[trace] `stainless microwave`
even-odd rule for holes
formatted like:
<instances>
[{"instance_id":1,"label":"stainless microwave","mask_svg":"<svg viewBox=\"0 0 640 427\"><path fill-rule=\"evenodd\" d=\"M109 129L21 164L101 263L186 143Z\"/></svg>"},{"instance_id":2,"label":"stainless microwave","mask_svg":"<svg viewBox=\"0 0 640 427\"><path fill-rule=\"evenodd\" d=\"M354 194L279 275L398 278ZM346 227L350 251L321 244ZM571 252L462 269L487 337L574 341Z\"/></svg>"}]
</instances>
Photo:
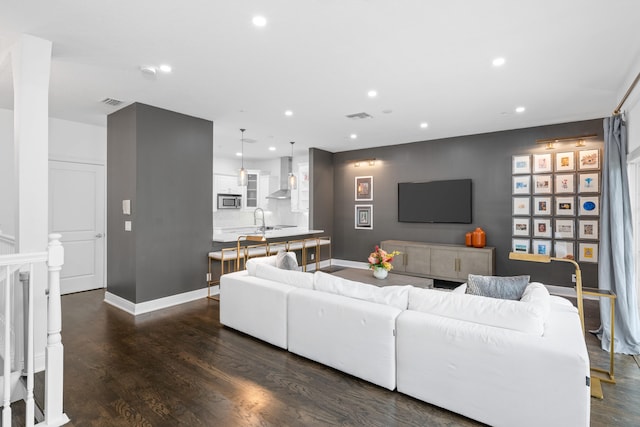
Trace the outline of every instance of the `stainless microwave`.
<instances>
[{"instance_id":1,"label":"stainless microwave","mask_svg":"<svg viewBox=\"0 0 640 427\"><path fill-rule=\"evenodd\" d=\"M217 209L240 209L242 205L242 196L239 194L217 194Z\"/></svg>"}]
</instances>

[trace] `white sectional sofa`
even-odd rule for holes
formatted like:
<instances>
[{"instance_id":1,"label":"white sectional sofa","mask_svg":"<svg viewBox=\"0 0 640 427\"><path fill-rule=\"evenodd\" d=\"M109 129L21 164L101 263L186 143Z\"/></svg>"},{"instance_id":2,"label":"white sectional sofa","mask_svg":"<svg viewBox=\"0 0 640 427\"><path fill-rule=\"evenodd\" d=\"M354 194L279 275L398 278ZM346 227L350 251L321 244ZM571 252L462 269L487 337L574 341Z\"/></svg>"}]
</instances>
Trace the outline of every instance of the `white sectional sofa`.
<instances>
[{"instance_id":1,"label":"white sectional sofa","mask_svg":"<svg viewBox=\"0 0 640 427\"><path fill-rule=\"evenodd\" d=\"M521 301L512 301L405 286L377 287L347 280L320 272L308 273L276 269L271 257L248 263L248 270L222 275L220 290L220 322L225 325L310 359L386 388L400 392L488 424L498 426L590 426L589 360L576 309L566 299L550 296L542 284L529 284Z\"/></svg>"}]
</instances>

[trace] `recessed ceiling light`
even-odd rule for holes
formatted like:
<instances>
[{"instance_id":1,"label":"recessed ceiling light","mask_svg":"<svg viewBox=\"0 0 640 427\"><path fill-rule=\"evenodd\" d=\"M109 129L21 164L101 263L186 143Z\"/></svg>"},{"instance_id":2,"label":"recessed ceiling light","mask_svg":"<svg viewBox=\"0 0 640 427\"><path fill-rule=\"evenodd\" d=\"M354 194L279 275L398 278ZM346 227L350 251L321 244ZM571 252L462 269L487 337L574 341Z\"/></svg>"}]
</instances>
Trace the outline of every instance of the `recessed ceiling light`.
<instances>
[{"instance_id":1,"label":"recessed ceiling light","mask_svg":"<svg viewBox=\"0 0 640 427\"><path fill-rule=\"evenodd\" d=\"M242 157L242 153L240 152L236 152L236 156L241 157Z\"/></svg>"},{"instance_id":2,"label":"recessed ceiling light","mask_svg":"<svg viewBox=\"0 0 640 427\"><path fill-rule=\"evenodd\" d=\"M367 93L368 97L373 98L377 97L377 91L373 90L369 90Z\"/></svg>"},{"instance_id":3,"label":"recessed ceiling light","mask_svg":"<svg viewBox=\"0 0 640 427\"><path fill-rule=\"evenodd\" d=\"M252 23L256 26L258 27L262 27L266 26L267 21L265 17L263 16L254 16L252 19Z\"/></svg>"},{"instance_id":4,"label":"recessed ceiling light","mask_svg":"<svg viewBox=\"0 0 640 427\"><path fill-rule=\"evenodd\" d=\"M493 59L492 63L494 67L499 67L504 65L506 61L505 58L501 57L500 57Z\"/></svg>"},{"instance_id":5,"label":"recessed ceiling light","mask_svg":"<svg viewBox=\"0 0 640 427\"><path fill-rule=\"evenodd\" d=\"M294 113L290 110L286 110L284 114L287 116L292 116L293 114Z\"/></svg>"},{"instance_id":6,"label":"recessed ceiling light","mask_svg":"<svg viewBox=\"0 0 640 427\"><path fill-rule=\"evenodd\" d=\"M268 149L270 150L268 151L275 151L276 149L276 147L272 146L271 145Z\"/></svg>"},{"instance_id":7,"label":"recessed ceiling light","mask_svg":"<svg viewBox=\"0 0 640 427\"><path fill-rule=\"evenodd\" d=\"M420 123L420 128L424 128L423 129L428 127L428 123L424 122Z\"/></svg>"},{"instance_id":8,"label":"recessed ceiling light","mask_svg":"<svg viewBox=\"0 0 640 427\"><path fill-rule=\"evenodd\" d=\"M515 112L518 113L523 113L525 111L525 107L521 106L520 106L516 108L515 107Z\"/></svg>"},{"instance_id":9,"label":"recessed ceiling light","mask_svg":"<svg viewBox=\"0 0 640 427\"><path fill-rule=\"evenodd\" d=\"M163 64L159 66L160 71L164 72L165 73L170 73L172 71L172 67L171 66L166 64Z\"/></svg>"},{"instance_id":10,"label":"recessed ceiling light","mask_svg":"<svg viewBox=\"0 0 640 427\"><path fill-rule=\"evenodd\" d=\"M351 134L350 137L352 139L357 139L357 134Z\"/></svg>"}]
</instances>

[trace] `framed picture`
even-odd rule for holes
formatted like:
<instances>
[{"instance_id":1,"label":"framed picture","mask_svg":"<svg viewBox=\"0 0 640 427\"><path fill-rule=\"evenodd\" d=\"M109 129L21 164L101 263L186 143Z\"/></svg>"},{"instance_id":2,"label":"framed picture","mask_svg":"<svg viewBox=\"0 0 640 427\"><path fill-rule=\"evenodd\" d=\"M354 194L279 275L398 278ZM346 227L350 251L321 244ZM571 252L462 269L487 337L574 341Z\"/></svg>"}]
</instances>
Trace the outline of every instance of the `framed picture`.
<instances>
[{"instance_id":1,"label":"framed picture","mask_svg":"<svg viewBox=\"0 0 640 427\"><path fill-rule=\"evenodd\" d=\"M533 236L538 237L551 238L552 234L551 219L533 218Z\"/></svg>"},{"instance_id":2,"label":"framed picture","mask_svg":"<svg viewBox=\"0 0 640 427\"><path fill-rule=\"evenodd\" d=\"M522 176L513 176L513 194L530 194L530 185L531 179L530 175L524 175Z\"/></svg>"},{"instance_id":3,"label":"framed picture","mask_svg":"<svg viewBox=\"0 0 640 427\"><path fill-rule=\"evenodd\" d=\"M587 239L598 240L598 220L578 220L578 237L581 239Z\"/></svg>"},{"instance_id":4,"label":"framed picture","mask_svg":"<svg viewBox=\"0 0 640 427\"><path fill-rule=\"evenodd\" d=\"M578 244L579 248L579 252L578 261L584 262L588 262L597 263L598 261L598 243L590 243L582 242Z\"/></svg>"},{"instance_id":5,"label":"framed picture","mask_svg":"<svg viewBox=\"0 0 640 427\"><path fill-rule=\"evenodd\" d=\"M571 171L575 170L575 152L562 152L560 153L556 153L555 170L557 172Z\"/></svg>"},{"instance_id":6,"label":"framed picture","mask_svg":"<svg viewBox=\"0 0 640 427\"><path fill-rule=\"evenodd\" d=\"M573 239L575 235L575 229L574 231L575 223L573 219L569 220L563 219L555 219L554 235L556 239Z\"/></svg>"},{"instance_id":7,"label":"framed picture","mask_svg":"<svg viewBox=\"0 0 640 427\"><path fill-rule=\"evenodd\" d=\"M599 216L599 196L579 196L579 216Z\"/></svg>"},{"instance_id":8,"label":"framed picture","mask_svg":"<svg viewBox=\"0 0 640 427\"><path fill-rule=\"evenodd\" d=\"M513 204L512 215L530 215L530 197L513 197Z\"/></svg>"},{"instance_id":9,"label":"framed picture","mask_svg":"<svg viewBox=\"0 0 640 427\"><path fill-rule=\"evenodd\" d=\"M532 253L534 254L551 256L551 240L533 240L532 247Z\"/></svg>"},{"instance_id":10,"label":"framed picture","mask_svg":"<svg viewBox=\"0 0 640 427\"><path fill-rule=\"evenodd\" d=\"M355 229L366 229L373 230L373 205L355 205Z\"/></svg>"},{"instance_id":11,"label":"framed picture","mask_svg":"<svg viewBox=\"0 0 640 427\"><path fill-rule=\"evenodd\" d=\"M600 169L600 150L597 149L593 150L586 150L578 151L578 169L582 170L595 169Z\"/></svg>"},{"instance_id":12,"label":"framed picture","mask_svg":"<svg viewBox=\"0 0 640 427\"><path fill-rule=\"evenodd\" d=\"M544 154L533 154L533 173L539 173L552 172L552 156L549 152Z\"/></svg>"},{"instance_id":13,"label":"framed picture","mask_svg":"<svg viewBox=\"0 0 640 427\"><path fill-rule=\"evenodd\" d=\"M551 215L552 211L552 197L533 197L533 215L541 216L544 215Z\"/></svg>"},{"instance_id":14,"label":"framed picture","mask_svg":"<svg viewBox=\"0 0 640 427\"><path fill-rule=\"evenodd\" d=\"M552 175L533 175L533 194L552 194Z\"/></svg>"},{"instance_id":15,"label":"framed picture","mask_svg":"<svg viewBox=\"0 0 640 427\"><path fill-rule=\"evenodd\" d=\"M530 218L513 218L513 227L512 234L515 236L530 236Z\"/></svg>"},{"instance_id":16,"label":"framed picture","mask_svg":"<svg viewBox=\"0 0 640 427\"><path fill-rule=\"evenodd\" d=\"M512 242L512 250L513 252L522 253L529 253L530 241L529 239L513 239Z\"/></svg>"},{"instance_id":17,"label":"framed picture","mask_svg":"<svg viewBox=\"0 0 640 427\"><path fill-rule=\"evenodd\" d=\"M575 193L575 174L555 174L555 193Z\"/></svg>"},{"instance_id":18,"label":"framed picture","mask_svg":"<svg viewBox=\"0 0 640 427\"><path fill-rule=\"evenodd\" d=\"M599 183L600 177L599 173L579 173L578 193L600 193L600 185Z\"/></svg>"},{"instance_id":19,"label":"framed picture","mask_svg":"<svg viewBox=\"0 0 640 427\"><path fill-rule=\"evenodd\" d=\"M595 170L600 169L600 162L599 149L593 149L591 150L584 150L578 152L578 166L579 170Z\"/></svg>"},{"instance_id":20,"label":"framed picture","mask_svg":"<svg viewBox=\"0 0 640 427\"><path fill-rule=\"evenodd\" d=\"M359 177L355 177L355 201L373 201L373 176L361 176Z\"/></svg>"},{"instance_id":21,"label":"framed picture","mask_svg":"<svg viewBox=\"0 0 640 427\"><path fill-rule=\"evenodd\" d=\"M574 246L573 241L555 241L554 248L555 257L560 258L575 259Z\"/></svg>"},{"instance_id":22,"label":"framed picture","mask_svg":"<svg viewBox=\"0 0 640 427\"><path fill-rule=\"evenodd\" d=\"M530 155L514 155L512 162L512 174L529 174L531 171L531 159Z\"/></svg>"},{"instance_id":23,"label":"framed picture","mask_svg":"<svg viewBox=\"0 0 640 427\"><path fill-rule=\"evenodd\" d=\"M555 197L556 215L561 216L571 216L575 215L575 197Z\"/></svg>"}]
</instances>

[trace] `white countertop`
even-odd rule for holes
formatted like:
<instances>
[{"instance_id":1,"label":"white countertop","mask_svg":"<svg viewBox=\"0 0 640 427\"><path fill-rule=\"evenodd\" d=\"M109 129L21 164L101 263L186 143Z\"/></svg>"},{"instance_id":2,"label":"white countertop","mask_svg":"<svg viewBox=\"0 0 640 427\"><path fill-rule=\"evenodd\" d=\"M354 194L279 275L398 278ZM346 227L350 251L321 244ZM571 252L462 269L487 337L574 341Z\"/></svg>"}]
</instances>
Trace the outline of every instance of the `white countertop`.
<instances>
[{"instance_id":1,"label":"white countertop","mask_svg":"<svg viewBox=\"0 0 640 427\"><path fill-rule=\"evenodd\" d=\"M252 235L261 235L261 233L258 226L250 226L246 227L242 227L214 228L213 242L236 242L239 236ZM273 239L293 236L319 234L325 231L309 229L306 227L286 227L281 229L267 230L264 235L268 239Z\"/></svg>"}]
</instances>

